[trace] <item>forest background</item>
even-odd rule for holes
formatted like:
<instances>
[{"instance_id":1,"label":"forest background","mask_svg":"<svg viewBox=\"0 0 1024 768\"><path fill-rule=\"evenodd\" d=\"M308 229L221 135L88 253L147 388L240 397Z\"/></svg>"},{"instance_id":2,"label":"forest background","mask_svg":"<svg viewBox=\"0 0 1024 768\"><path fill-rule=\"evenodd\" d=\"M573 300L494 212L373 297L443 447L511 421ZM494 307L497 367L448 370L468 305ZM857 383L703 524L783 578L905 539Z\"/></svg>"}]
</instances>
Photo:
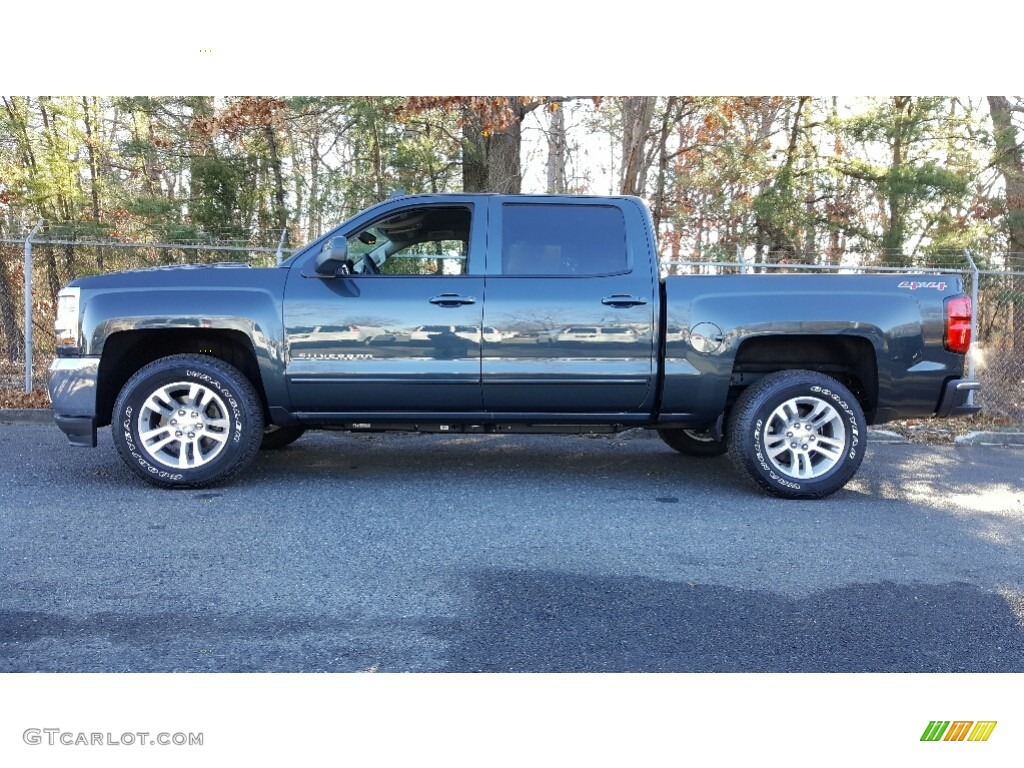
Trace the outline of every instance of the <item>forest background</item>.
<instances>
[{"instance_id":1,"label":"forest background","mask_svg":"<svg viewBox=\"0 0 1024 768\"><path fill-rule=\"evenodd\" d=\"M6 240L0 272L0 357L12 364L21 358L19 243L41 220L35 295L42 334L59 288L75 275L126 267L120 251L91 244L142 243L185 246L295 248L398 189L411 193L461 191L639 195L649 203L668 271L698 271L693 262L908 267L966 269L965 248L981 269L1008 274L986 297L988 325L1004 327L1003 347L1024 352L1024 281L1012 273L1024 271L1024 98L1007 96L411 96L146 96L1 96L0 101L0 240ZM163 247L138 266L202 259L207 252Z\"/></svg>"},{"instance_id":2,"label":"forest background","mask_svg":"<svg viewBox=\"0 0 1024 768\"><path fill-rule=\"evenodd\" d=\"M1002 267L1008 254L1024 253L1024 155L1019 132L1024 105L1020 97L895 96L891 97L482 96L478 97L115 97L3 96L0 114L0 235L17 238L41 218L44 233L80 238L275 246L283 230L289 245L299 245L399 188L409 192L483 191L641 195L650 204L666 257L721 260L740 246L756 261L785 259L808 263L836 263L849 253L868 263L927 266L941 253L970 248Z\"/></svg>"}]
</instances>

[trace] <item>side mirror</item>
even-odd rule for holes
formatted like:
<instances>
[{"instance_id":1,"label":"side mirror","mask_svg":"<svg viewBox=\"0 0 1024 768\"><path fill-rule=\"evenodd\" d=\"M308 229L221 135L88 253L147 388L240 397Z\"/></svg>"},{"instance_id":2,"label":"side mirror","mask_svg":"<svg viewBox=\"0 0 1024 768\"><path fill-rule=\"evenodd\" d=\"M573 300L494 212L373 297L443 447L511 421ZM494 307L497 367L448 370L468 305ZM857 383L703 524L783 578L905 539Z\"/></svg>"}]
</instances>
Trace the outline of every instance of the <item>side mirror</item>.
<instances>
[{"instance_id":1,"label":"side mirror","mask_svg":"<svg viewBox=\"0 0 1024 768\"><path fill-rule=\"evenodd\" d=\"M335 237L325 243L321 252L317 257L315 263L316 273L333 276L337 274L339 269L343 268L348 261L347 252L347 240L343 237Z\"/></svg>"}]
</instances>

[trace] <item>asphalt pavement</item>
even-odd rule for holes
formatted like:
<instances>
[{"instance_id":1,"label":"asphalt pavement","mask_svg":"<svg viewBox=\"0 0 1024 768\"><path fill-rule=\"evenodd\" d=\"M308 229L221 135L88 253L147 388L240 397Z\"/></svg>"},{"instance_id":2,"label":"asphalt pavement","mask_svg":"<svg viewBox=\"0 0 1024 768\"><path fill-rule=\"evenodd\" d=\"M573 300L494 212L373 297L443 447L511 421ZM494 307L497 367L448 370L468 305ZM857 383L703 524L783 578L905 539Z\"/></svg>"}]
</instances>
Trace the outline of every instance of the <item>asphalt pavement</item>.
<instances>
[{"instance_id":1,"label":"asphalt pavement","mask_svg":"<svg viewBox=\"0 0 1024 768\"><path fill-rule=\"evenodd\" d=\"M119 460L106 429L97 449L74 449L53 425L0 425L0 672L312 671L443 672L1024 672L1024 447L871 443L859 474L845 489L827 500L794 502L770 498L740 479L727 458L691 459L633 433L610 437L310 433L284 451L265 453L227 485L203 490L163 491L138 481Z\"/></svg>"}]
</instances>

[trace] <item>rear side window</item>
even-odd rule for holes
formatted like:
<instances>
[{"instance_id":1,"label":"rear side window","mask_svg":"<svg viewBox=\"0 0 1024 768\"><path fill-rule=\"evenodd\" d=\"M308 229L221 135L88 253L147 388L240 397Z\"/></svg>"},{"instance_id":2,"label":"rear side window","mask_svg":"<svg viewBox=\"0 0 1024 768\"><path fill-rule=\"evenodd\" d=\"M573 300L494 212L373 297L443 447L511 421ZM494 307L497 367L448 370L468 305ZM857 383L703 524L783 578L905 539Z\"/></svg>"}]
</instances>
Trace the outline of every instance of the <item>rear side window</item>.
<instances>
[{"instance_id":1,"label":"rear side window","mask_svg":"<svg viewBox=\"0 0 1024 768\"><path fill-rule=\"evenodd\" d=\"M628 264L624 218L620 209L612 206L525 204L503 204L502 223L502 275L593 276L628 272Z\"/></svg>"}]
</instances>

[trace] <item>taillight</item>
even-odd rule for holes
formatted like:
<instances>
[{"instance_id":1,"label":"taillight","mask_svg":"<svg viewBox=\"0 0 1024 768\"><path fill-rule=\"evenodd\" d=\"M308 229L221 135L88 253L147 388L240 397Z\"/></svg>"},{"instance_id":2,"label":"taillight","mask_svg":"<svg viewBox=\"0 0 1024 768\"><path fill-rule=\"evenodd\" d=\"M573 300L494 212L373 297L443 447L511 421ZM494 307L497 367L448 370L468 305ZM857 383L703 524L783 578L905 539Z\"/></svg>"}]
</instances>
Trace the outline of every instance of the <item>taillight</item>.
<instances>
[{"instance_id":1,"label":"taillight","mask_svg":"<svg viewBox=\"0 0 1024 768\"><path fill-rule=\"evenodd\" d=\"M948 350L965 355L968 351L971 343L971 326L972 306L971 299L965 295L946 299L946 323L945 346Z\"/></svg>"}]
</instances>

